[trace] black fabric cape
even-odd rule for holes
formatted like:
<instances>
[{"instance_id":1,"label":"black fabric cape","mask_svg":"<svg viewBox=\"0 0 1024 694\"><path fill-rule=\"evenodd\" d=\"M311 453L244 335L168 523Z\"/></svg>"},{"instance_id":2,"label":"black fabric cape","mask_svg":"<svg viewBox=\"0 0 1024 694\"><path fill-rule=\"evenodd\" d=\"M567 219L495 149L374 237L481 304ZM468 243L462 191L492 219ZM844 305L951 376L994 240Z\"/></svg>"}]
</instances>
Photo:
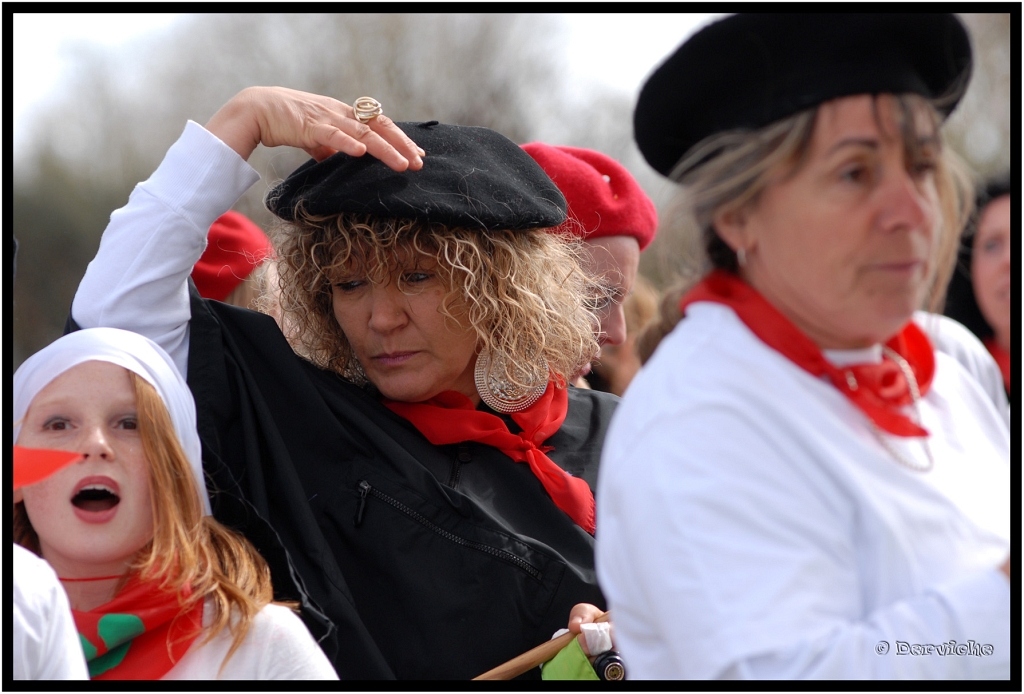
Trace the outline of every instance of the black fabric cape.
<instances>
[{"instance_id":1,"label":"black fabric cape","mask_svg":"<svg viewBox=\"0 0 1024 694\"><path fill-rule=\"evenodd\" d=\"M606 608L594 571L593 538L556 507L526 464L516 463L496 449L473 442L434 447L408 422L381 405L377 396L296 356L271 317L199 297L192 288L188 382L195 397L206 472L215 518L245 534L270 563L277 598L301 601L303 618L343 679L470 679L549 639L555 630L565 627L573 604L587 602ZM595 488L602 442L618 397L570 387L568 413L563 427L545 443L554 446L548 457Z\"/></svg>"}]
</instances>

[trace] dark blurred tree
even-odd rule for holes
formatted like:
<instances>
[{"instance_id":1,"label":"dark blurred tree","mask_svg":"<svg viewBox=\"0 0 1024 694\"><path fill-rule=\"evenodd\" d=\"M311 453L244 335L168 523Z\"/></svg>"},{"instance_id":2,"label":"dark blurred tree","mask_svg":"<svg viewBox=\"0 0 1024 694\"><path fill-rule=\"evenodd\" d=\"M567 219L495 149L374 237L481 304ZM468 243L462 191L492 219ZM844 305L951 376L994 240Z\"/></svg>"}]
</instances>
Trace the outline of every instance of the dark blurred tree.
<instances>
[{"instance_id":1,"label":"dark blurred tree","mask_svg":"<svg viewBox=\"0 0 1024 694\"><path fill-rule=\"evenodd\" d=\"M21 244L14 316L15 338L14 365L60 335L74 292L112 211L123 204L135 183L148 177L189 119L203 123L236 92L254 84L279 85L329 95L349 103L361 95L375 96L395 120L434 120L491 127L520 143L534 138L541 118L565 118L564 108L550 95L559 93L551 43L557 26L544 15L274 15L248 14L186 16L161 40L152 42L141 61L126 65L123 54L80 48L66 93L36 125L36 154L19 168L14 186L14 232ZM260 148L249 161L264 177L235 207L266 227L272 221L261 202L267 188L307 158L298 150Z\"/></svg>"},{"instance_id":2,"label":"dark blurred tree","mask_svg":"<svg viewBox=\"0 0 1024 694\"><path fill-rule=\"evenodd\" d=\"M37 185L14 185L12 204L14 234L19 241L17 282L14 293L14 369L28 356L60 335L75 291L89 261L95 253L101 233L112 211L127 202L127 194L85 177L51 152L43 152L36 161L38 168Z\"/></svg>"}]
</instances>

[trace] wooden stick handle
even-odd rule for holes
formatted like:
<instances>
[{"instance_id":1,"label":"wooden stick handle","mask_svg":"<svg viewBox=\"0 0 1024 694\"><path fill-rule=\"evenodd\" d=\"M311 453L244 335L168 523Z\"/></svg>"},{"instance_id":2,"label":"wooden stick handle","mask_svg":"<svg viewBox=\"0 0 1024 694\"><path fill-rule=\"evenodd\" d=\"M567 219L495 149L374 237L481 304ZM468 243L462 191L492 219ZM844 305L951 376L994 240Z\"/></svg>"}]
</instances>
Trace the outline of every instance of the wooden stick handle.
<instances>
[{"instance_id":1,"label":"wooden stick handle","mask_svg":"<svg viewBox=\"0 0 1024 694\"><path fill-rule=\"evenodd\" d=\"M551 659L571 642L578 634L567 633L550 640L498 666L473 679L475 680L510 680ZM596 623L610 621L610 612L604 612L593 621Z\"/></svg>"}]
</instances>

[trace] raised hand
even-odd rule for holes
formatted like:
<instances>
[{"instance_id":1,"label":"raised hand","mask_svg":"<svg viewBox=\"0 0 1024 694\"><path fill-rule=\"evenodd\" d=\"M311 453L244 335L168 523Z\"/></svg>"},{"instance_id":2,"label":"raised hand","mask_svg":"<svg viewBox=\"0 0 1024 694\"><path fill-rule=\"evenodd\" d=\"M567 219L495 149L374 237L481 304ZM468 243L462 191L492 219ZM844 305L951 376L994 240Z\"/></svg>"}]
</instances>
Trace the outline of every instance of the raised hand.
<instances>
[{"instance_id":1,"label":"raised hand","mask_svg":"<svg viewBox=\"0 0 1024 694\"><path fill-rule=\"evenodd\" d=\"M292 146L302 149L319 161L339 151L356 157L368 153L396 171L422 168L424 152L387 116L381 115L365 124L357 120L351 106L332 98L280 87L250 87L240 92L225 104L206 124L205 128L247 160L259 143L267 147Z\"/></svg>"}]
</instances>

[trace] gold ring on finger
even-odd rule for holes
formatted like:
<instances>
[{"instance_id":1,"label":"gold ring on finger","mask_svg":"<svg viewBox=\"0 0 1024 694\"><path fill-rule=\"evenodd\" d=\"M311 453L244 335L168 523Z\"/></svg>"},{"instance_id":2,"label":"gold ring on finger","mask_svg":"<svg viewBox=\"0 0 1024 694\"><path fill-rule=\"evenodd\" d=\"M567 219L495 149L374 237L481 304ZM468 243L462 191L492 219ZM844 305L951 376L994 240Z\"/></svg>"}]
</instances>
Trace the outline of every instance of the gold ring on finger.
<instances>
[{"instance_id":1,"label":"gold ring on finger","mask_svg":"<svg viewBox=\"0 0 1024 694\"><path fill-rule=\"evenodd\" d=\"M356 119L365 124L382 114L382 103L371 97L364 96L356 99L353 105L354 113Z\"/></svg>"}]
</instances>

